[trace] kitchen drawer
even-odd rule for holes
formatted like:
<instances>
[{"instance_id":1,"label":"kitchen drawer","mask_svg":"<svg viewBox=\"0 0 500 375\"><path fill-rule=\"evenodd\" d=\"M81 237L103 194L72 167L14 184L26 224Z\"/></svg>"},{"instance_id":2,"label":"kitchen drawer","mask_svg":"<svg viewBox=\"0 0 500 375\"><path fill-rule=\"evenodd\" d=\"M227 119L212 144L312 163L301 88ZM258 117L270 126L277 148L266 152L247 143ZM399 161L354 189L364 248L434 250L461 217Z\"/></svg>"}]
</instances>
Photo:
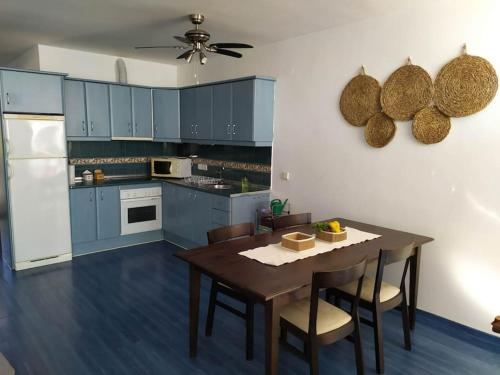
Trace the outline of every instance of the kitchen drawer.
<instances>
[{"instance_id":1,"label":"kitchen drawer","mask_svg":"<svg viewBox=\"0 0 500 375\"><path fill-rule=\"evenodd\" d=\"M229 212L216 209L212 209L211 220L212 224L214 224L217 226L225 226L230 225L230 216Z\"/></svg>"},{"instance_id":2,"label":"kitchen drawer","mask_svg":"<svg viewBox=\"0 0 500 375\"><path fill-rule=\"evenodd\" d=\"M212 208L215 209L229 212L230 210L230 198L222 196L213 195L212 202Z\"/></svg>"}]
</instances>

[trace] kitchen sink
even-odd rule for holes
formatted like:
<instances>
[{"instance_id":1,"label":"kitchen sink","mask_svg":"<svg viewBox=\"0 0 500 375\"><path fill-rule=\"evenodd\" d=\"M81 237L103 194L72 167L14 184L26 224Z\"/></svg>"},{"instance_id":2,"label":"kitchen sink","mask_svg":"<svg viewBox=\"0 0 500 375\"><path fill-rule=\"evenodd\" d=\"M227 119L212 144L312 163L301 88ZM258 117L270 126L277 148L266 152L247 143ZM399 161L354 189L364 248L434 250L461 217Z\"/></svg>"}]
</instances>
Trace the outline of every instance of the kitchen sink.
<instances>
[{"instance_id":1,"label":"kitchen sink","mask_svg":"<svg viewBox=\"0 0 500 375\"><path fill-rule=\"evenodd\" d=\"M216 184L211 186L215 189L231 189L232 187L231 185L227 184Z\"/></svg>"}]
</instances>

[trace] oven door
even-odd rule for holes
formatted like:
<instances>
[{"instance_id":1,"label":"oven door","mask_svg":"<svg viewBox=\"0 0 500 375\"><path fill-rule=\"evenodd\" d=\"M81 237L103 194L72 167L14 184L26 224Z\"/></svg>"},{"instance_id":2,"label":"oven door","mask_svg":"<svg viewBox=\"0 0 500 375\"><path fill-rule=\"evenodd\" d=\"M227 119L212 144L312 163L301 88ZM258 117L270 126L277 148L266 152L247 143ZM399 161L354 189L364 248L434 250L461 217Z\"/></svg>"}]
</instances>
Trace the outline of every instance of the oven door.
<instances>
[{"instance_id":1,"label":"oven door","mask_svg":"<svg viewBox=\"0 0 500 375\"><path fill-rule=\"evenodd\" d=\"M162 197L149 197L147 198L127 199L121 200L121 235L125 235L150 231L158 230L162 229L162 212L161 207Z\"/></svg>"}]
</instances>

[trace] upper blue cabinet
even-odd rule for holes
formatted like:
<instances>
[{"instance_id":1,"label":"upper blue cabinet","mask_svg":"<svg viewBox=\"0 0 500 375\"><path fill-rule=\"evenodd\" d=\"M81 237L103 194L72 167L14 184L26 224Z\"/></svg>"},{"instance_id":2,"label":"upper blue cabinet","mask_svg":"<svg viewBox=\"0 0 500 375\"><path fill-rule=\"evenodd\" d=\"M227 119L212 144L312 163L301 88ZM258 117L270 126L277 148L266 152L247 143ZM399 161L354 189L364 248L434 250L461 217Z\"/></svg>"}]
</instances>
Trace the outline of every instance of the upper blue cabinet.
<instances>
[{"instance_id":1,"label":"upper blue cabinet","mask_svg":"<svg viewBox=\"0 0 500 375\"><path fill-rule=\"evenodd\" d=\"M155 141L170 142L180 143L180 107L179 90L173 89L153 89L153 136Z\"/></svg>"},{"instance_id":2,"label":"upper blue cabinet","mask_svg":"<svg viewBox=\"0 0 500 375\"><path fill-rule=\"evenodd\" d=\"M62 91L63 85L63 77L60 75L9 70L3 70L0 72L1 78L1 103L3 112L20 113L49 114L63 114L63 95Z\"/></svg>"},{"instance_id":3,"label":"upper blue cabinet","mask_svg":"<svg viewBox=\"0 0 500 375\"><path fill-rule=\"evenodd\" d=\"M181 97L181 126L184 130L180 135L188 142L256 146L271 146L273 138L274 81L269 79L255 78L250 78L181 90L187 94ZM194 95L189 95L190 90L199 90L210 87L212 91L212 110L209 114L207 110L203 114L204 118L212 117L212 135L209 139L199 136L196 125L200 121L199 110L199 105L195 100L193 105L193 97L198 98ZM184 121L183 114L190 120Z\"/></svg>"},{"instance_id":4,"label":"upper blue cabinet","mask_svg":"<svg viewBox=\"0 0 500 375\"><path fill-rule=\"evenodd\" d=\"M109 88L107 84L92 82L87 82L76 80L64 80L65 96L65 104L66 132L68 140L91 141L105 141L111 139L110 117L109 96Z\"/></svg>"},{"instance_id":5,"label":"upper blue cabinet","mask_svg":"<svg viewBox=\"0 0 500 375\"><path fill-rule=\"evenodd\" d=\"M112 139L136 140L135 139L152 140L152 106L151 89L147 88L109 84L110 96L111 118Z\"/></svg>"},{"instance_id":6,"label":"upper blue cabinet","mask_svg":"<svg viewBox=\"0 0 500 375\"><path fill-rule=\"evenodd\" d=\"M191 88L181 90L180 98L181 112L181 139L188 141L194 141L197 143L211 143L212 139L212 125L213 97L212 86L208 85Z\"/></svg>"}]
</instances>

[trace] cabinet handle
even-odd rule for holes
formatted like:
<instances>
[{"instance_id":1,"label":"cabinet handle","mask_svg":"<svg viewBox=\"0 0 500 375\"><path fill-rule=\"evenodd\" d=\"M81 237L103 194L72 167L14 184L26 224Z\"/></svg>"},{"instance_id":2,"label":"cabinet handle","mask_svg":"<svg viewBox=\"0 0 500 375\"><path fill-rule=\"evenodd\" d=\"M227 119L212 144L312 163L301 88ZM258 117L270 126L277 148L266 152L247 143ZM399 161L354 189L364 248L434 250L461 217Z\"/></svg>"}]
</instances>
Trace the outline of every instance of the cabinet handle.
<instances>
[{"instance_id":1,"label":"cabinet handle","mask_svg":"<svg viewBox=\"0 0 500 375\"><path fill-rule=\"evenodd\" d=\"M94 193L90 192L89 197L89 201L92 202L93 200L93 194Z\"/></svg>"},{"instance_id":2,"label":"cabinet handle","mask_svg":"<svg viewBox=\"0 0 500 375\"><path fill-rule=\"evenodd\" d=\"M86 121L82 120L82 132L85 132L85 122Z\"/></svg>"},{"instance_id":3,"label":"cabinet handle","mask_svg":"<svg viewBox=\"0 0 500 375\"><path fill-rule=\"evenodd\" d=\"M191 133L193 136L194 133L194 129L193 131L194 125L195 124L191 124Z\"/></svg>"},{"instance_id":4,"label":"cabinet handle","mask_svg":"<svg viewBox=\"0 0 500 375\"><path fill-rule=\"evenodd\" d=\"M10 105L10 96L8 92L6 94L6 99L7 105Z\"/></svg>"},{"instance_id":5,"label":"cabinet handle","mask_svg":"<svg viewBox=\"0 0 500 375\"><path fill-rule=\"evenodd\" d=\"M128 132L131 133L132 133L132 125L129 121L128 126Z\"/></svg>"},{"instance_id":6,"label":"cabinet handle","mask_svg":"<svg viewBox=\"0 0 500 375\"><path fill-rule=\"evenodd\" d=\"M156 124L154 127L154 133L157 134L158 132L158 127Z\"/></svg>"},{"instance_id":7,"label":"cabinet handle","mask_svg":"<svg viewBox=\"0 0 500 375\"><path fill-rule=\"evenodd\" d=\"M231 124L228 124L227 127L227 132L226 132L228 135L231 134Z\"/></svg>"},{"instance_id":8,"label":"cabinet handle","mask_svg":"<svg viewBox=\"0 0 500 375\"><path fill-rule=\"evenodd\" d=\"M95 122L91 121L91 131L95 130L94 129L94 123Z\"/></svg>"},{"instance_id":9,"label":"cabinet handle","mask_svg":"<svg viewBox=\"0 0 500 375\"><path fill-rule=\"evenodd\" d=\"M233 130L232 134L235 135L236 133L236 126L237 125L233 124Z\"/></svg>"},{"instance_id":10,"label":"cabinet handle","mask_svg":"<svg viewBox=\"0 0 500 375\"><path fill-rule=\"evenodd\" d=\"M198 126L200 125L196 124L195 126L195 130L196 136L198 133Z\"/></svg>"},{"instance_id":11,"label":"cabinet handle","mask_svg":"<svg viewBox=\"0 0 500 375\"><path fill-rule=\"evenodd\" d=\"M104 194L102 190L100 193L101 202L102 201L104 200Z\"/></svg>"}]
</instances>

